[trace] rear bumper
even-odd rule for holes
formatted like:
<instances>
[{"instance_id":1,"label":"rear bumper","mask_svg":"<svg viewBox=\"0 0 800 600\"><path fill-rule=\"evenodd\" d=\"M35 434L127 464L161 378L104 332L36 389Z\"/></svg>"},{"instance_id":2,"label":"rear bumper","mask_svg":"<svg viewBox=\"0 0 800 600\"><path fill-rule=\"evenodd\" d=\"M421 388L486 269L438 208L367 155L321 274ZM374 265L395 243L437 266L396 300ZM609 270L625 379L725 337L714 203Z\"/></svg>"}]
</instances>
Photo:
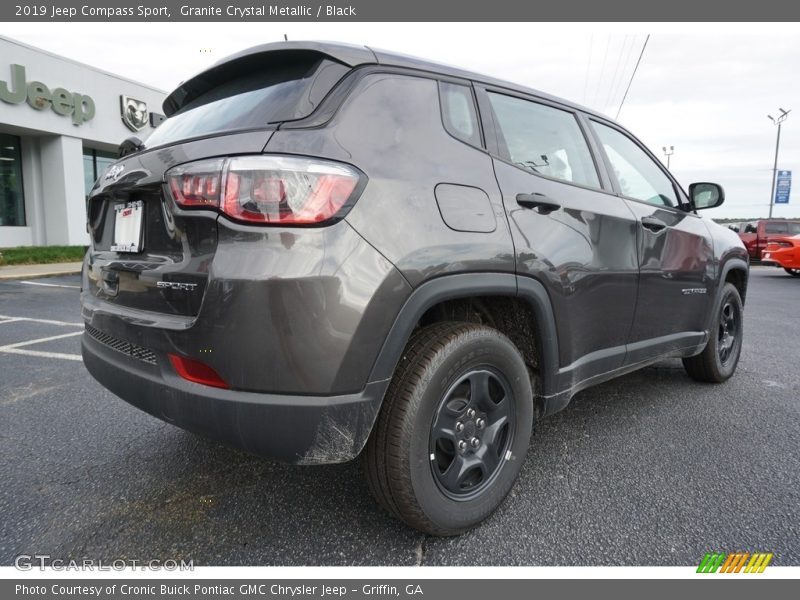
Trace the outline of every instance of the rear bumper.
<instances>
[{"instance_id":1,"label":"rear bumper","mask_svg":"<svg viewBox=\"0 0 800 600\"><path fill-rule=\"evenodd\" d=\"M195 270L207 274L205 292L158 287L163 281L178 281L187 265L172 262L158 263L89 251L85 265L81 298L83 321L101 332L158 353L171 353L205 362L236 390L294 396L337 396L361 392L369 380L371 369L387 333L412 289L398 270L343 221L327 227L302 229L242 227L219 219L218 244L212 258L209 254ZM121 273L120 294L125 294L127 305L94 284L107 273ZM186 296L197 295L200 303L196 312L185 310ZM202 259L185 254L190 264Z\"/></svg>"},{"instance_id":2,"label":"rear bumper","mask_svg":"<svg viewBox=\"0 0 800 600\"><path fill-rule=\"evenodd\" d=\"M219 389L185 381L173 372L165 356L156 355L155 364L125 354L102 343L84 333L82 340L82 351L84 363L91 374L103 385L130 404L166 422L256 454L295 464L316 464L345 462L356 457L365 444L377 415L388 380L367 384L361 393L333 396L308 396L269 394Z\"/></svg>"},{"instance_id":3,"label":"rear bumper","mask_svg":"<svg viewBox=\"0 0 800 600\"><path fill-rule=\"evenodd\" d=\"M789 268L796 268L797 261L791 260L786 260L779 256L778 257L762 258L761 263L762 266L771 267L782 268L780 269Z\"/></svg>"}]
</instances>

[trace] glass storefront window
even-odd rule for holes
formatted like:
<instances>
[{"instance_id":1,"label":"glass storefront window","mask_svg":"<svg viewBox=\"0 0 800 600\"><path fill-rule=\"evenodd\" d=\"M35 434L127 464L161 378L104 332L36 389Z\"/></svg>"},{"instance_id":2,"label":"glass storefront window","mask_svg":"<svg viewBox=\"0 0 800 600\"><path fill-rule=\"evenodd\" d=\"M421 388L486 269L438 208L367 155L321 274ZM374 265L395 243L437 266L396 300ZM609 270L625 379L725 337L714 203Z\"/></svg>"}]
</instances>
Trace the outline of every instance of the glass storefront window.
<instances>
[{"instance_id":1,"label":"glass storefront window","mask_svg":"<svg viewBox=\"0 0 800 600\"><path fill-rule=\"evenodd\" d=\"M12 135L0 133L0 226L26 226L25 217L20 144L20 138Z\"/></svg>"},{"instance_id":2,"label":"glass storefront window","mask_svg":"<svg viewBox=\"0 0 800 600\"><path fill-rule=\"evenodd\" d=\"M91 149L84 149L83 159L84 171L84 179L85 195L87 197L96 179L94 167L94 160Z\"/></svg>"},{"instance_id":3,"label":"glass storefront window","mask_svg":"<svg viewBox=\"0 0 800 600\"><path fill-rule=\"evenodd\" d=\"M118 156L114 153L88 148L84 148L83 158L84 164L84 172L85 194L87 198L96 180L103 175L110 165L117 160Z\"/></svg>"}]
</instances>

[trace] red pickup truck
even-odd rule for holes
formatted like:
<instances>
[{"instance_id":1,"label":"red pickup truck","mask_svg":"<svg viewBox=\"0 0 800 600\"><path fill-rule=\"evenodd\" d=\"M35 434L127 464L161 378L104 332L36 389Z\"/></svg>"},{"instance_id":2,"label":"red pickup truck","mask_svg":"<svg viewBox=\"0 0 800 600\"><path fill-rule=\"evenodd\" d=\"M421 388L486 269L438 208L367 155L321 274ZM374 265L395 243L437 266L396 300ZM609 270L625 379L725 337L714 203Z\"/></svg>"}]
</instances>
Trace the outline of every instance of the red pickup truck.
<instances>
[{"instance_id":1,"label":"red pickup truck","mask_svg":"<svg viewBox=\"0 0 800 600\"><path fill-rule=\"evenodd\" d=\"M773 239L796 235L800 234L800 221L787 220L783 219L765 219L743 223L739 227L738 234L747 249L750 256L751 260L760 260L762 251L766 248L767 243Z\"/></svg>"}]
</instances>

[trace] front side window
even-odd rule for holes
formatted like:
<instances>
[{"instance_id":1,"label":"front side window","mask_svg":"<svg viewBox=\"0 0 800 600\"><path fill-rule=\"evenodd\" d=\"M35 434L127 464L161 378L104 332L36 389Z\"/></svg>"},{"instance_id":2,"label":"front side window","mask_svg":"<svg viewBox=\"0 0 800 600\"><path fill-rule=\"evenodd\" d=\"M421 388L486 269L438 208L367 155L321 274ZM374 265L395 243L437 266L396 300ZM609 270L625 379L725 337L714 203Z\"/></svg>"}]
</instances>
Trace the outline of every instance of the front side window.
<instances>
[{"instance_id":1,"label":"front side window","mask_svg":"<svg viewBox=\"0 0 800 600\"><path fill-rule=\"evenodd\" d=\"M659 206L677 207L678 202L673 183L648 155L631 139L617 130L597 122L593 121L593 125L604 148L615 174L623 195L630 198L650 203Z\"/></svg>"},{"instance_id":2,"label":"front side window","mask_svg":"<svg viewBox=\"0 0 800 600\"><path fill-rule=\"evenodd\" d=\"M502 155L513 163L531 172L573 183L600 189L598 175L589 148L574 114L570 112L535 102L497 93L488 93L496 119Z\"/></svg>"},{"instance_id":3,"label":"front side window","mask_svg":"<svg viewBox=\"0 0 800 600\"><path fill-rule=\"evenodd\" d=\"M7 134L0 134L0 226L25 226L25 219L20 142L20 137Z\"/></svg>"}]
</instances>

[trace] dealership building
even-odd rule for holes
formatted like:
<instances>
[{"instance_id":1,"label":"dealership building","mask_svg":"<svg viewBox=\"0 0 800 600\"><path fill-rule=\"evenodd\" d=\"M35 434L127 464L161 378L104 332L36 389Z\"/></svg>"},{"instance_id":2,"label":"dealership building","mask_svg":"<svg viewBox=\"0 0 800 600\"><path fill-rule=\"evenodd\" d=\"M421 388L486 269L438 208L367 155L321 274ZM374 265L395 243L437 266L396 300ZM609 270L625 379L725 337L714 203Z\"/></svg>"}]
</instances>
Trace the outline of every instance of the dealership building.
<instances>
[{"instance_id":1,"label":"dealership building","mask_svg":"<svg viewBox=\"0 0 800 600\"><path fill-rule=\"evenodd\" d=\"M85 224L85 207L86 197L94 182L116 157L119 144L132 134L144 140L163 118L160 112L166 92L0 36L0 248L27 245L87 245L89 240Z\"/></svg>"}]
</instances>

